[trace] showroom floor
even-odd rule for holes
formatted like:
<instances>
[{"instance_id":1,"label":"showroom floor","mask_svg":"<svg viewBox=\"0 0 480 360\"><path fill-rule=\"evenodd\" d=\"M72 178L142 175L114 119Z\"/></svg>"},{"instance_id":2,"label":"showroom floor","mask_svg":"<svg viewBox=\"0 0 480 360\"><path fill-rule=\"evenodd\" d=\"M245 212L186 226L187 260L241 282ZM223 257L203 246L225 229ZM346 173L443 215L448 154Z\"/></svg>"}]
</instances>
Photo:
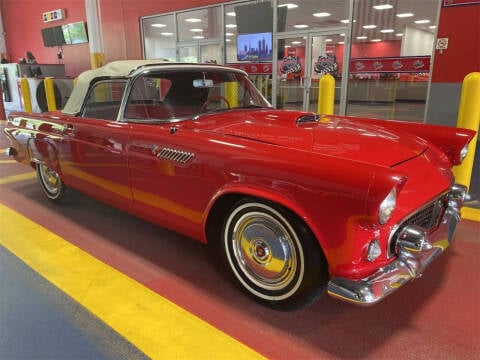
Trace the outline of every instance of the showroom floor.
<instances>
[{"instance_id":1,"label":"showroom floor","mask_svg":"<svg viewBox=\"0 0 480 360\"><path fill-rule=\"evenodd\" d=\"M480 359L480 272L477 264L480 254L480 223L464 220L459 226L454 244L433 263L422 278L410 284L375 306L365 308L343 303L328 297L322 298L307 309L289 313L273 311L255 303L245 296L220 273L204 247L195 241L146 222L79 194L68 205L58 206L44 199L32 170L7 158L3 151L7 145L4 138L0 138L0 359L118 359L165 358L254 359L259 358L290 359Z\"/></svg>"}]
</instances>

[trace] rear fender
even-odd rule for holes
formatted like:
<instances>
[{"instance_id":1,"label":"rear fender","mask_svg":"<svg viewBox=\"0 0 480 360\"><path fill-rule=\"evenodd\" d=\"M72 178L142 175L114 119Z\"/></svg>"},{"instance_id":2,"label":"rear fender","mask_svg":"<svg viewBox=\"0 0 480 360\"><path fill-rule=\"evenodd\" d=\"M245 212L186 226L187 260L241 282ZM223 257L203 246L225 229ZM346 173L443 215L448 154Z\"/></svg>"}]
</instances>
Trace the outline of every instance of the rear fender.
<instances>
[{"instance_id":1,"label":"rear fender","mask_svg":"<svg viewBox=\"0 0 480 360\"><path fill-rule=\"evenodd\" d=\"M36 163L43 164L54 170L58 173L61 174L58 158L56 149L48 139L40 139L32 138L28 140L27 146L30 159L31 163Z\"/></svg>"}]
</instances>

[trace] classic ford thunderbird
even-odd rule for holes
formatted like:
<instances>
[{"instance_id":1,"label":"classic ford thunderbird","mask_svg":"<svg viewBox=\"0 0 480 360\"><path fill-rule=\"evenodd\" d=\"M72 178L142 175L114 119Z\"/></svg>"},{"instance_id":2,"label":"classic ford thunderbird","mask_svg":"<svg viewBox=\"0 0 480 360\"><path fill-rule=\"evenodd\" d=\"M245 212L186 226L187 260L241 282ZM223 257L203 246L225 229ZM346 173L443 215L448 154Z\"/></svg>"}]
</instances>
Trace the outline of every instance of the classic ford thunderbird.
<instances>
[{"instance_id":1,"label":"classic ford thunderbird","mask_svg":"<svg viewBox=\"0 0 480 360\"><path fill-rule=\"evenodd\" d=\"M48 199L61 203L74 189L160 225L177 231L211 246L240 287L260 302L280 310L290 310L308 305L325 292L337 298L357 304L374 304L422 274L428 265L449 246L460 218L459 211L468 195L464 186L455 184L451 167L460 164L475 133L469 130L417 123L319 115L314 113L273 109L242 71L215 65L182 64L154 61L119 61L81 74L64 110L39 114L17 112L9 115L5 131L10 143L7 153L18 161L36 169L40 186Z\"/></svg>"}]
</instances>

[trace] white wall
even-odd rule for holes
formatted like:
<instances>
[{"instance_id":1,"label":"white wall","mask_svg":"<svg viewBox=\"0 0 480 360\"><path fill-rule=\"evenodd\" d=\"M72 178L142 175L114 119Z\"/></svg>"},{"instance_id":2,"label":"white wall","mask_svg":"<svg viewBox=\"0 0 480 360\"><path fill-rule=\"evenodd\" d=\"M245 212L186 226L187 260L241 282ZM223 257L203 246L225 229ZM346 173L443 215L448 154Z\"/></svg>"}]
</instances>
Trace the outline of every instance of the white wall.
<instances>
[{"instance_id":1,"label":"white wall","mask_svg":"<svg viewBox=\"0 0 480 360\"><path fill-rule=\"evenodd\" d=\"M433 52L433 48L435 37L433 33L415 28L406 26L403 33L401 49L401 56L430 56Z\"/></svg>"}]
</instances>

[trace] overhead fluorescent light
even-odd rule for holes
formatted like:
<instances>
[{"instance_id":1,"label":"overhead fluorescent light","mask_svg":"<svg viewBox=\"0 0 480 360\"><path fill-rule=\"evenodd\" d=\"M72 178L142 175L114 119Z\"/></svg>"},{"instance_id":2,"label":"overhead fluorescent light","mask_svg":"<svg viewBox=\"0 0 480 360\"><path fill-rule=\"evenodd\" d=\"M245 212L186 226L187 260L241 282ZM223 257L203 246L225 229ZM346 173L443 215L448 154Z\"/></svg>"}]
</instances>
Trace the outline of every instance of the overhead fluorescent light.
<instances>
[{"instance_id":1,"label":"overhead fluorescent light","mask_svg":"<svg viewBox=\"0 0 480 360\"><path fill-rule=\"evenodd\" d=\"M234 33L228 32L226 32L225 35L228 36L234 36Z\"/></svg>"},{"instance_id":2,"label":"overhead fluorescent light","mask_svg":"<svg viewBox=\"0 0 480 360\"><path fill-rule=\"evenodd\" d=\"M195 39L204 39L205 37L200 35L196 35L191 38Z\"/></svg>"},{"instance_id":3,"label":"overhead fluorescent light","mask_svg":"<svg viewBox=\"0 0 480 360\"><path fill-rule=\"evenodd\" d=\"M234 12L227 12L226 15L228 16L235 17L236 15L236 13Z\"/></svg>"},{"instance_id":4,"label":"overhead fluorescent light","mask_svg":"<svg viewBox=\"0 0 480 360\"><path fill-rule=\"evenodd\" d=\"M198 18L188 18L184 20L187 22L194 23L196 23L201 22L202 20Z\"/></svg>"},{"instance_id":5,"label":"overhead fluorescent light","mask_svg":"<svg viewBox=\"0 0 480 360\"><path fill-rule=\"evenodd\" d=\"M344 41L339 41L338 44L344 44Z\"/></svg>"},{"instance_id":6,"label":"overhead fluorescent light","mask_svg":"<svg viewBox=\"0 0 480 360\"><path fill-rule=\"evenodd\" d=\"M375 38L377 39L372 39L369 41L374 42L381 42L382 40L383 39Z\"/></svg>"},{"instance_id":7,"label":"overhead fluorescent light","mask_svg":"<svg viewBox=\"0 0 480 360\"><path fill-rule=\"evenodd\" d=\"M327 12L317 12L319 13L314 13L313 16L316 17L326 17L331 16L331 14Z\"/></svg>"},{"instance_id":8,"label":"overhead fluorescent light","mask_svg":"<svg viewBox=\"0 0 480 360\"><path fill-rule=\"evenodd\" d=\"M155 23L151 24L151 27L159 28L163 28L167 26L167 25L159 23Z\"/></svg>"},{"instance_id":9,"label":"overhead fluorescent light","mask_svg":"<svg viewBox=\"0 0 480 360\"><path fill-rule=\"evenodd\" d=\"M438 27L434 25L432 25L427 28L431 29L435 29Z\"/></svg>"},{"instance_id":10,"label":"overhead fluorescent light","mask_svg":"<svg viewBox=\"0 0 480 360\"><path fill-rule=\"evenodd\" d=\"M373 6L374 9L379 10L385 10L393 8L393 6L389 4L383 4L381 5L377 5Z\"/></svg>"},{"instance_id":11,"label":"overhead fluorescent light","mask_svg":"<svg viewBox=\"0 0 480 360\"><path fill-rule=\"evenodd\" d=\"M203 29L197 28L192 28L194 29L189 29L189 31L194 32L203 32Z\"/></svg>"},{"instance_id":12,"label":"overhead fluorescent light","mask_svg":"<svg viewBox=\"0 0 480 360\"><path fill-rule=\"evenodd\" d=\"M333 40L329 38L325 39L325 42L332 42Z\"/></svg>"},{"instance_id":13,"label":"overhead fluorescent light","mask_svg":"<svg viewBox=\"0 0 480 360\"><path fill-rule=\"evenodd\" d=\"M293 28L301 29L308 28L309 26L305 24L298 24L293 26L295 27Z\"/></svg>"},{"instance_id":14,"label":"overhead fluorescent light","mask_svg":"<svg viewBox=\"0 0 480 360\"><path fill-rule=\"evenodd\" d=\"M367 39L369 37L365 36L357 36L356 39L361 40Z\"/></svg>"},{"instance_id":15,"label":"overhead fluorescent light","mask_svg":"<svg viewBox=\"0 0 480 360\"><path fill-rule=\"evenodd\" d=\"M349 19L344 19L339 21L342 23L347 24L350 22ZM356 21L357 20L353 20L354 24Z\"/></svg>"},{"instance_id":16,"label":"overhead fluorescent light","mask_svg":"<svg viewBox=\"0 0 480 360\"><path fill-rule=\"evenodd\" d=\"M379 31L382 33L392 33L396 30L392 29L383 29Z\"/></svg>"},{"instance_id":17,"label":"overhead fluorescent light","mask_svg":"<svg viewBox=\"0 0 480 360\"><path fill-rule=\"evenodd\" d=\"M423 24L430 23L430 20L426 19L421 19L423 20L418 20L414 21L414 23L419 24Z\"/></svg>"},{"instance_id":18,"label":"overhead fluorescent light","mask_svg":"<svg viewBox=\"0 0 480 360\"><path fill-rule=\"evenodd\" d=\"M395 15L398 17L401 18L411 17L415 15L412 13L399 13Z\"/></svg>"},{"instance_id":19,"label":"overhead fluorescent light","mask_svg":"<svg viewBox=\"0 0 480 360\"><path fill-rule=\"evenodd\" d=\"M171 32L161 32L160 34L163 36L171 36L174 34Z\"/></svg>"},{"instance_id":20,"label":"overhead fluorescent light","mask_svg":"<svg viewBox=\"0 0 480 360\"><path fill-rule=\"evenodd\" d=\"M366 29L373 29L377 27L376 25L372 24L368 25L364 25L363 28Z\"/></svg>"},{"instance_id":21,"label":"overhead fluorescent light","mask_svg":"<svg viewBox=\"0 0 480 360\"><path fill-rule=\"evenodd\" d=\"M300 41L292 41L291 44L296 45L302 44L302 42Z\"/></svg>"},{"instance_id":22,"label":"overhead fluorescent light","mask_svg":"<svg viewBox=\"0 0 480 360\"><path fill-rule=\"evenodd\" d=\"M238 26L235 24L226 24L225 27L228 28L235 28Z\"/></svg>"},{"instance_id":23,"label":"overhead fluorescent light","mask_svg":"<svg viewBox=\"0 0 480 360\"><path fill-rule=\"evenodd\" d=\"M397 37L401 37L405 34L401 33L397 33L396 35Z\"/></svg>"},{"instance_id":24,"label":"overhead fluorescent light","mask_svg":"<svg viewBox=\"0 0 480 360\"><path fill-rule=\"evenodd\" d=\"M278 7L287 7L287 9L293 9L298 7L298 5L293 3L288 3L284 4L278 5Z\"/></svg>"}]
</instances>

